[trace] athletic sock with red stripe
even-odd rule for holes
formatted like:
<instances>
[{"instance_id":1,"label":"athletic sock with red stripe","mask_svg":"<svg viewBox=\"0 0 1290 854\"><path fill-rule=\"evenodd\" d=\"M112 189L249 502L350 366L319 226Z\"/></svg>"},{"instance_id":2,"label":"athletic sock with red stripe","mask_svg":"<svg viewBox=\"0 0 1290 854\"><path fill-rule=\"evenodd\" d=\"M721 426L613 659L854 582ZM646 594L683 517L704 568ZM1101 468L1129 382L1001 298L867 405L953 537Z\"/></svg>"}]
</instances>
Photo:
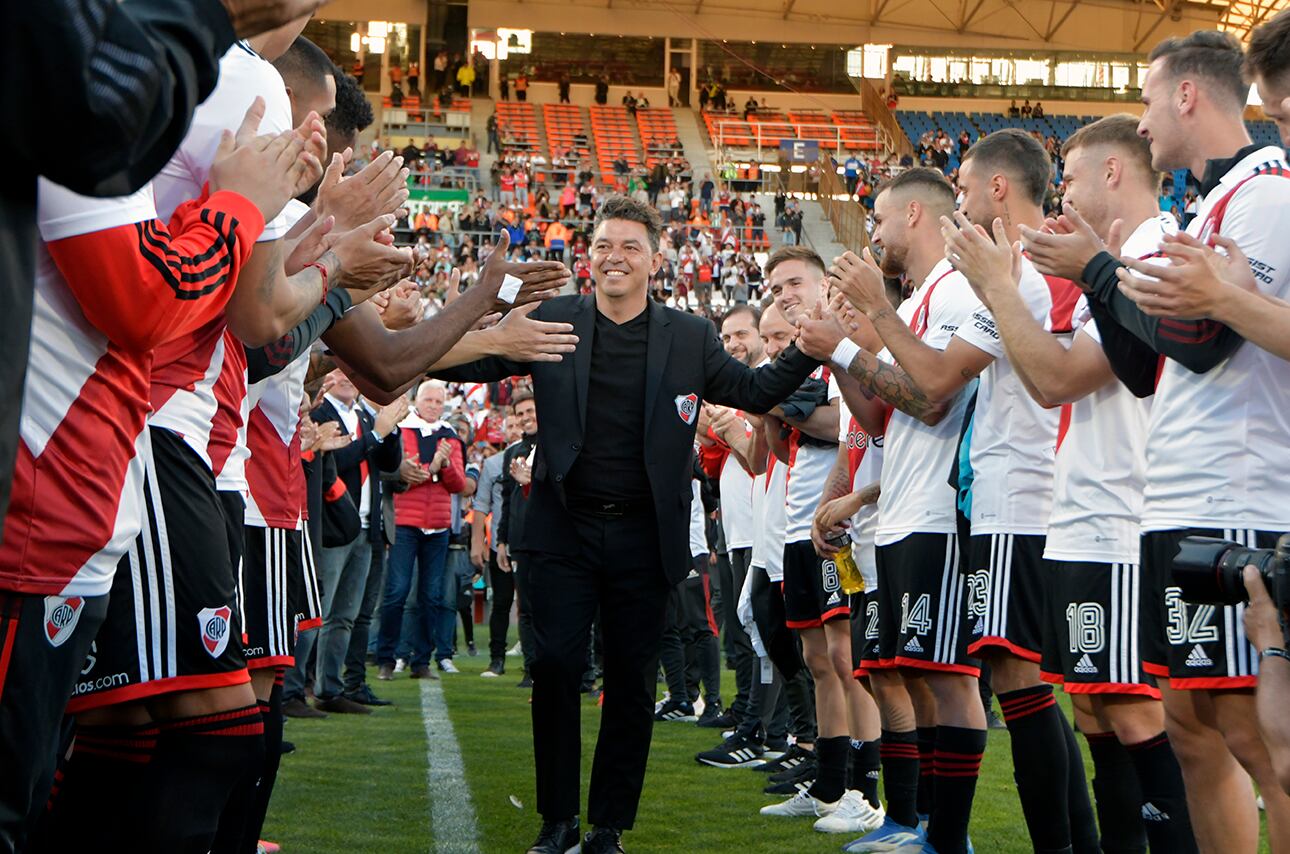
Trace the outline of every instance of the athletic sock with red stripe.
<instances>
[{"instance_id":1,"label":"athletic sock with red stripe","mask_svg":"<svg viewBox=\"0 0 1290 854\"><path fill-rule=\"evenodd\" d=\"M1033 847L1036 853L1069 851L1071 846L1071 829L1068 800L1070 775L1068 750L1062 728L1061 714L1050 685L1043 684L997 695L1010 735L1014 768L1014 777Z\"/></svg>"},{"instance_id":2,"label":"athletic sock with red stripe","mask_svg":"<svg viewBox=\"0 0 1290 854\"><path fill-rule=\"evenodd\" d=\"M256 701L264 723L264 757L260 767L250 769L243 779L236 785L221 817L218 831L212 849L212 854L245 854L254 850L258 842L280 764L283 727L282 702L282 686L275 682L269 699Z\"/></svg>"},{"instance_id":3,"label":"athletic sock with red stripe","mask_svg":"<svg viewBox=\"0 0 1290 854\"><path fill-rule=\"evenodd\" d=\"M1093 790L1095 797L1102 850L1108 854L1146 854L1148 841L1141 815L1142 794L1132 757L1113 732L1084 734L1094 766Z\"/></svg>"},{"instance_id":4,"label":"athletic sock with red stripe","mask_svg":"<svg viewBox=\"0 0 1290 854\"><path fill-rule=\"evenodd\" d=\"M986 745L986 731L952 726L937 726L933 763L935 777L932 808L928 830L928 840L938 854L966 854L968 826L983 753Z\"/></svg>"},{"instance_id":5,"label":"athletic sock with red stripe","mask_svg":"<svg viewBox=\"0 0 1290 854\"><path fill-rule=\"evenodd\" d=\"M1164 851L1194 854L1198 849L1190 822L1185 789L1179 764L1166 734L1162 732L1148 741L1126 746L1137 772L1143 798L1142 816L1152 851Z\"/></svg>"},{"instance_id":6,"label":"athletic sock with red stripe","mask_svg":"<svg viewBox=\"0 0 1290 854\"><path fill-rule=\"evenodd\" d=\"M809 795L823 802L832 803L840 799L845 789L848 752L850 748L850 739L846 735L816 739L816 752L818 762L816 779L808 791Z\"/></svg>"},{"instance_id":7,"label":"athletic sock with red stripe","mask_svg":"<svg viewBox=\"0 0 1290 854\"><path fill-rule=\"evenodd\" d=\"M136 726L78 726L71 754L57 776L47 809L31 841L31 852L128 849L133 842L120 820L134 802L134 795L156 750L158 725L150 723Z\"/></svg>"},{"instance_id":8,"label":"athletic sock with red stripe","mask_svg":"<svg viewBox=\"0 0 1290 854\"><path fill-rule=\"evenodd\" d=\"M936 741L937 727L920 727L916 728L919 763L919 772L917 796L917 813L921 816L927 816L931 813L934 800L934 756Z\"/></svg>"},{"instance_id":9,"label":"athletic sock with red stripe","mask_svg":"<svg viewBox=\"0 0 1290 854\"><path fill-rule=\"evenodd\" d=\"M259 768L264 752L264 725L257 705L212 714L162 722L156 757L149 767L135 801L148 811L147 820L140 822L140 837L134 846L140 850L164 851L176 854L204 854L210 850L223 812L236 785L250 772Z\"/></svg>"},{"instance_id":10,"label":"athletic sock with red stripe","mask_svg":"<svg viewBox=\"0 0 1290 854\"><path fill-rule=\"evenodd\" d=\"M880 744L876 741L862 742L851 738L848 753L848 781L845 789L859 791L873 808L878 808L880 804L878 789L881 763L880 756Z\"/></svg>"},{"instance_id":11,"label":"athletic sock with red stripe","mask_svg":"<svg viewBox=\"0 0 1290 854\"><path fill-rule=\"evenodd\" d=\"M918 737L916 731L897 731L883 730L880 751L883 787L887 796L886 815L896 822L907 827L915 827L918 823L917 801L919 788L919 768Z\"/></svg>"},{"instance_id":12,"label":"athletic sock with red stripe","mask_svg":"<svg viewBox=\"0 0 1290 854\"><path fill-rule=\"evenodd\" d=\"M1058 708L1059 722L1062 728L1067 750L1068 784L1068 816L1070 824L1072 854L1103 854L1093 807L1090 798L1083 758L1073 729L1065 714Z\"/></svg>"}]
</instances>

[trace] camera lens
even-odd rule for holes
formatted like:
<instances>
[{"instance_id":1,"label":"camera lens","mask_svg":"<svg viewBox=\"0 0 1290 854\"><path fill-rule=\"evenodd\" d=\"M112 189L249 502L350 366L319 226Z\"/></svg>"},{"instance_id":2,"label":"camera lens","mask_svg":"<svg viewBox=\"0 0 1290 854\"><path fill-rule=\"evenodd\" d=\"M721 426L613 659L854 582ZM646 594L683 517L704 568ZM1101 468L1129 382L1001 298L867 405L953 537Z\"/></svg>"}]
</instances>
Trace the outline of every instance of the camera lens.
<instances>
[{"instance_id":1,"label":"camera lens","mask_svg":"<svg viewBox=\"0 0 1290 854\"><path fill-rule=\"evenodd\" d=\"M1266 580L1275 553L1267 549L1250 549L1228 540L1205 537L1188 537L1182 540L1173 567L1173 582L1180 588L1182 597L1186 602L1222 605L1232 605L1246 602L1248 598L1242 575L1245 565L1255 565Z\"/></svg>"}]
</instances>

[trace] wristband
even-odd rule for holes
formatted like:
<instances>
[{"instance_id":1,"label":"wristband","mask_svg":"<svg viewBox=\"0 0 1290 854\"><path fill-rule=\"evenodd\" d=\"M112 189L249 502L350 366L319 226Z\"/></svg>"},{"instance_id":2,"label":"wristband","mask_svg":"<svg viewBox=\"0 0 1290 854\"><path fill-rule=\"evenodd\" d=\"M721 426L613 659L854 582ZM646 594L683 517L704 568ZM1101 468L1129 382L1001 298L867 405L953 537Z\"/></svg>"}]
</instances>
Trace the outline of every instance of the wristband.
<instances>
[{"instance_id":1,"label":"wristband","mask_svg":"<svg viewBox=\"0 0 1290 854\"><path fill-rule=\"evenodd\" d=\"M1269 647L1260 651L1260 659L1266 658L1270 656L1284 659L1290 662L1290 653L1285 648Z\"/></svg>"},{"instance_id":2,"label":"wristband","mask_svg":"<svg viewBox=\"0 0 1290 854\"><path fill-rule=\"evenodd\" d=\"M830 362L840 370L844 372L848 371L850 365L861 350L860 346L848 338L844 338L838 343L830 358Z\"/></svg>"},{"instance_id":3,"label":"wristband","mask_svg":"<svg viewBox=\"0 0 1290 854\"><path fill-rule=\"evenodd\" d=\"M325 304L329 290L328 275L325 265L319 262L315 262L305 266L316 268L319 272L322 282L322 293L320 301L320 305Z\"/></svg>"},{"instance_id":4,"label":"wristband","mask_svg":"<svg viewBox=\"0 0 1290 854\"><path fill-rule=\"evenodd\" d=\"M499 291L498 298L502 301L508 304L513 304L523 283L522 279L510 274L505 274L502 285Z\"/></svg>"}]
</instances>

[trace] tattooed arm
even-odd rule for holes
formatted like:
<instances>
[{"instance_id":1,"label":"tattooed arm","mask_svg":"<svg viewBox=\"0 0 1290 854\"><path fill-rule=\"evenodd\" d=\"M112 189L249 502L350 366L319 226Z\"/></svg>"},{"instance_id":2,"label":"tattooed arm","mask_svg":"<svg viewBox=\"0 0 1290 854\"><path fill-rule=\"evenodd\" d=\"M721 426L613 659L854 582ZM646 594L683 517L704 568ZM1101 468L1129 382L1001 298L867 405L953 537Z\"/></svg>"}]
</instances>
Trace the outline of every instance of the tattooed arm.
<instances>
[{"instance_id":1,"label":"tattooed arm","mask_svg":"<svg viewBox=\"0 0 1290 854\"><path fill-rule=\"evenodd\" d=\"M868 351L860 350L852 360L847 373L887 404L930 426L938 424L948 410L948 402L932 400L900 366L884 362Z\"/></svg>"},{"instance_id":2,"label":"tattooed arm","mask_svg":"<svg viewBox=\"0 0 1290 854\"><path fill-rule=\"evenodd\" d=\"M868 315L889 351L903 371L921 392L933 403L948 402L972 379L980 374L993 360L993 356L955 336L942 351L928 345L916 335L894 309L884 306Z\"/></svg>"}]
</instances>

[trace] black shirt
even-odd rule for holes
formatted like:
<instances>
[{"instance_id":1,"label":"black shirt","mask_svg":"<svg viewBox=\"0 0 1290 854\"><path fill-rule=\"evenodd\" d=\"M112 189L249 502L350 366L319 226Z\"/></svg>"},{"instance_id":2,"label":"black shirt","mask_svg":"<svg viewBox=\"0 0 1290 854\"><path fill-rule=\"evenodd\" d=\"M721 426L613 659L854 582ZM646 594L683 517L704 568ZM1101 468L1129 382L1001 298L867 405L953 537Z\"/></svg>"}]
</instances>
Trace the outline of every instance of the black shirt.
<instances>
[{"instance_id":1,"label":"black shirt","mask_svg":"<svg viewBox=\"0 0 1290 854\"><path fill-rule=\"evenodd\" d=\"M569 496L601 501L626 501L650 499L651 491L644 464L645 424L644 401L648 336L648 313L648 309L619 326L597 310L592 345L583 447L568 476L566 488Z\"/></svg>"}]
</instances>

